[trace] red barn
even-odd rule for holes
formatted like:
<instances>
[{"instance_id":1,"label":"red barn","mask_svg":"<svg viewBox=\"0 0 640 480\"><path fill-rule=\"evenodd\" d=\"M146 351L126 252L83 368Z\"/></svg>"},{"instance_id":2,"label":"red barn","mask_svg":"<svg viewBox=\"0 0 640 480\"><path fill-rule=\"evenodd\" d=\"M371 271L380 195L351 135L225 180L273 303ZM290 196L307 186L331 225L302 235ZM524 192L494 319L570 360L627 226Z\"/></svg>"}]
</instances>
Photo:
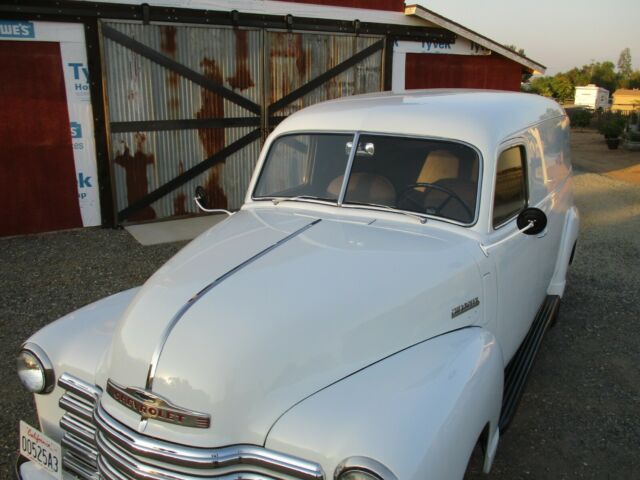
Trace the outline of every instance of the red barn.
<instances>
[{"instance_id":1,"label":"red barn","mask_svg":"<svg viewBox=\"0 0 640 480\"><path fill-rule=\"evenodd\" d=\"M240 0L123 0L96 2L80 1L0 0L0 82L4 87L0 126L3 148L0 154L0 236L93 225L113 225L197 214L190 198L196 185L203 185L216 207L239 209L262 143L272 128L288 115L308 105L331 98L390 89L437 88L477 88L518 90L523 75L544 71L544 66L425 8L395 0L294 0L290 1Z\"/></svg>"}]
</instances>

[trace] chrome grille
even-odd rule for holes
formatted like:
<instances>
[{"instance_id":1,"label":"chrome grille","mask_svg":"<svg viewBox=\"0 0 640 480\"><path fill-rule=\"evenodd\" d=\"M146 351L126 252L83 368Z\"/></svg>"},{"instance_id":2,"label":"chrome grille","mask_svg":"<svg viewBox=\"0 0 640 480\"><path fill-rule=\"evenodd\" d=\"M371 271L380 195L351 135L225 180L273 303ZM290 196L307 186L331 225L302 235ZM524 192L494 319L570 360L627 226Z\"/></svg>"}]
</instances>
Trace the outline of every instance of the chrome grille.
<instances>
[{"instance_id":1,"label":"chrome grille","mask_svg":"<svg viewBox=\"0 0 640 480\"><path fill-rule=\"evenodd\" d=\"M129 478L151 480L184 480L210 478L229 480L262 480L266 479L301 480L321 480L325 477L320 466L311 462L256 446L242 445L214 449L183 446L150 438L125 427L109 415L99 404L94 415L97 431L96 437L99 454L99 469L102 476L106 479L120 480Z\"/></svg>"},{"instance_id":2,"label":"chrome grille","mask_svg":"<svg viewBox=\"0 0 640 480\"><path fill-rule=\"evenodd\" d=\"M93 421L93 414L101 393L100 389L66 373L58 379L58 385L66 391L59 401L59 405L65 412L60 421L60 426L64 432L61 444L63 449L62 464L63 469L85 480L96 480L100 478L98 474L98 452L95 439L96 431Z\"/></svg>"},{"instance_id":3,"label":"chrome grille","mask_svg":"<svg viewBox=\"0 0 640 480\"><path fill-rule=\"evenodd\" d=\"M105 411L99 401L102 390L65 373L58 382L59 386L67 390L58 403L66 412L59 423L64 432L63 443L63 468L82 479L91 480L202 480L206 479L227 480L324 480L324 473L318 464L253 445L240 445L217 448L188 447L158 440L141 434L124 426Z\"/></svg>"}]
</instances>

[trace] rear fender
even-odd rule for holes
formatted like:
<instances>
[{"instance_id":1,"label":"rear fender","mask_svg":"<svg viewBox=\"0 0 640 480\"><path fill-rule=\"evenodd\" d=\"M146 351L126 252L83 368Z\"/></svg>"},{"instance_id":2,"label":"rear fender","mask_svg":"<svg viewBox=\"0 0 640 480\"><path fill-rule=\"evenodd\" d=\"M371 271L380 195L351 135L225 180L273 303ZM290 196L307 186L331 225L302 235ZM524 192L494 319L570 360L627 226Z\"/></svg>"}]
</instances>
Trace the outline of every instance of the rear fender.
<instances>
[{"instance_id":1,"label":"rear fender","mask_svg":"<svg viewBox=\"0 0 640 480\"><path fill-rule=\"evenodd\" d=\"M566 276L568 268L572 255L573 250L576 243L579 231L579 215L577 207L573 206L567 210L564 226L562 238L559 249L555 268L553 276L547 291L547 295L557 295L562 297L566 284Z\"/></svg>"},{"instance_id":2,"label":"rear fender","mask_svg":"<svg viewBox=\"0 0 640 480\"><path fill-rule=\"evenodd\" d=\"M265 443L268 448L288 453L321 463L328 479L332 477L337 465L348 457L359 456L369 457L385 465L398 478L404 480L462 478L474 446L487 426L485 468L488 473L495 453L499 436L498 423L502 397L503 381L502 353L493 334L481 328L469 327L436 337L399 352L329 386L295 405L278 420L269 432Z\"/></svg>"}]
</instances>

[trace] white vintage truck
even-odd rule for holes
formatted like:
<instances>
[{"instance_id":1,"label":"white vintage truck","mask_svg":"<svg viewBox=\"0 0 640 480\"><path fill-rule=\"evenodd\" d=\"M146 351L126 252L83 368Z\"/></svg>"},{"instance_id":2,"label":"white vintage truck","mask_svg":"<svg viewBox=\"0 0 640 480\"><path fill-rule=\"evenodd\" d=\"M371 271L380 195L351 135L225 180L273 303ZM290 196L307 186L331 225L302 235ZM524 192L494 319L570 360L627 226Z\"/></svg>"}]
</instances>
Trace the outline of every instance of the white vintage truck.
<instances>
[{"instance_id":1,"label":"white vintage truck","mask_svg":"<svg viewBox=\"0 0 640 480\"><path fill-rule=\"evenodd\" d=\"M175 480L216 479L409 480L462 478L475 445L484 446L484 471L489 472L502 432L511 419L545 330L555 318L578 236L578 213L573 203L568 118L555 102L533 95L491 91L434 90L349 97L312 106L285 119L267 139L242 208L189 244L140 287L117 294L58 319L28 339L18 356L18 372L25 387L35 394L40 428L22 423L17 477L27 480L57 478Z\"/></svg>"}]
</instances>

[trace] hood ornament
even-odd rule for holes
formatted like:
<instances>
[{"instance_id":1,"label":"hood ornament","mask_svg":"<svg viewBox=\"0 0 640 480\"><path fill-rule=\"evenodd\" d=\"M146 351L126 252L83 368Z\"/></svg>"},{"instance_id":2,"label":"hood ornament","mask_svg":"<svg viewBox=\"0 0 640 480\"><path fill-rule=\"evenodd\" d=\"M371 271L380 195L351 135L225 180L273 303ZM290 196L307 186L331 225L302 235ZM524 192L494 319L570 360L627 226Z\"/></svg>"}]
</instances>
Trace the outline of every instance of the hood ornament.
<instances>
[{"instance_id":1,"label":"hood ornament","mask_svg":"<svg viewBox=\"0 0 640 480\"><path fill-rule=\"evenodd\" d=\"M134 387L123 387L109 379L107 382L107 392L113 399L127 408L141 415L143 420L151 419L187 427L200 428L210 428L210 415L189 410L177 406L160 396L152 392L142 389Z\"/></svg>"}]
</instances>

